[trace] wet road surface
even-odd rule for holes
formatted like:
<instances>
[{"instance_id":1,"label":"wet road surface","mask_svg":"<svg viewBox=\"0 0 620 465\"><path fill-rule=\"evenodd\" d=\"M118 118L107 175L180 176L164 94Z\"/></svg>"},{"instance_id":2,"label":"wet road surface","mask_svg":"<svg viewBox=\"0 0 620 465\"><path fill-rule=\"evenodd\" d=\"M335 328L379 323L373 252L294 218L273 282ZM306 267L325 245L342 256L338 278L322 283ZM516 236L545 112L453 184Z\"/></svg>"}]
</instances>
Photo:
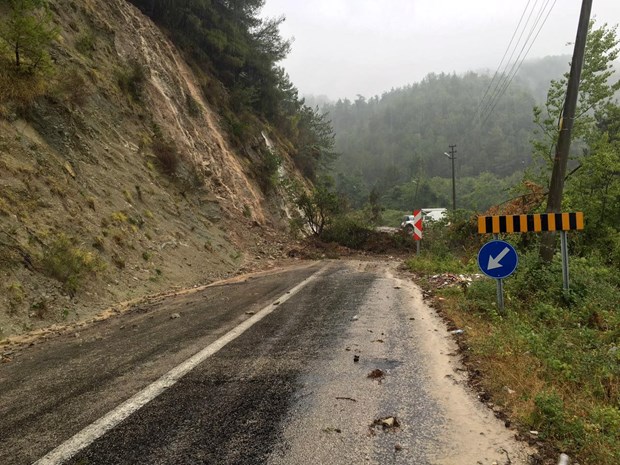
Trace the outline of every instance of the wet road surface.
<instances>
[{"instance_id":1,"label":"wet road surface","mask_svg":"<svg viewBox=\"0 0 620 465\"><path fill-rule=\"evenodd\" d=\"M76 334L65 335L25 349L11 363L0 366L0 464L31 464L169 371L266 307L272 306L270 313L186 374L179 381L65 462L76 465L97 464L347 464L356 463L449 464L488 464L511 457L511 464L527 463L519 460L520 446L464 388L457 369L458 362L446 355L452 350L444 329L410 286L387 273L384 266L362 263L339 262L307 266L205 289L169 299L96 324ZM373 426L374 420L397 417L399 428ZM276 300L311 276L304 287L285 301ZM368 378L368 372L378 369L384 374L378 379Z\"/></svg>"}]
</instances>

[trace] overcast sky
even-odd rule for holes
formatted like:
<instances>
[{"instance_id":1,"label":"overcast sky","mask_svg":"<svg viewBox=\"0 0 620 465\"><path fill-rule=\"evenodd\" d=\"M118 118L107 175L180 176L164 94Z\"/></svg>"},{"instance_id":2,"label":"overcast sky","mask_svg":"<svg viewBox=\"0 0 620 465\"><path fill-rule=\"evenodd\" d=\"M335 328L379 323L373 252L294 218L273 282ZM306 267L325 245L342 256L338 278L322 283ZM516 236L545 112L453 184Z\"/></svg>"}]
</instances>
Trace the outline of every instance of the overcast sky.
<instances>
[{"instance_id":1,"label":"overcast sky","mask_svg":"<svg viewBox=\"0 0 620 465\"><path fill-rule=\"evenodd\" d=\"M353 98L358 94L368 97L420 80L430 72L462 72L470 70L496 69L529 0L267 0L262 14L268 17L287 16L281 27L282 36L294 40L289 57L282 63L301 94L326 95L333 99L346 97ZM572 54L572 46L567 44L575 39L581 0L556 0L556 4L529 54L528 58L565 54ZM620 0L593 0L593 14L599 23L608 22L611 26L620 23ZM546 0L530 0L530 7L537 4L536 11ZM523 38L529 33L529 27Z\"/></svg>"}]
</instances>

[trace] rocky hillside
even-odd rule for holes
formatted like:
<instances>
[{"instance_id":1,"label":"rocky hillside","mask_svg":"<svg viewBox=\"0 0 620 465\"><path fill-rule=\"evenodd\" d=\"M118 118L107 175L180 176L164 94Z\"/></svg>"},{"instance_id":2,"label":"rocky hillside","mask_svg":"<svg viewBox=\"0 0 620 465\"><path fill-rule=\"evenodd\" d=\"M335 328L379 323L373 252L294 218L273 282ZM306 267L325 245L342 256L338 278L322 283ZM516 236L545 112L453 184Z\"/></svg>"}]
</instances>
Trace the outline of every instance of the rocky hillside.
<instances>
[{"instance_id":1,"label":"rocky hillside","mask_svg":"<svg viewBox=\"0 0 620 465\"><path fill-rule=\"evenodd\" d=\"M294 171L285 151L268 147L270 135L265 132L242 150L234 150L226 133L222 131L216 109L209 107L201 92L198 77L172 43L147 17L125 0L57 0L51 6L51 15L59 31L50 51L52 61L49 82L25 101L0 100L0 339L57 323L83 320L116 303L159 292L209 282L255 266L260 260L274 261L285 249L275 230L284 230L286 205L277 191L267 197L252 167L255 157L275 149L284 162L280 177Z\"/></svg>"}]
</instances>

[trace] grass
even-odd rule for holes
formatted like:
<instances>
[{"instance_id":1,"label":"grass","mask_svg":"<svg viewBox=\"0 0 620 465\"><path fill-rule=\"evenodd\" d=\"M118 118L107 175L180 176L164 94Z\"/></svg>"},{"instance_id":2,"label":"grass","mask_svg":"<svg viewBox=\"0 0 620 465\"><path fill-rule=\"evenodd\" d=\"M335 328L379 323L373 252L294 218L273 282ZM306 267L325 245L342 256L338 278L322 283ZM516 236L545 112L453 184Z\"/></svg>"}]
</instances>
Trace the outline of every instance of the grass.
<instances>
[{"instance_id":1,"label":"grass","mask_svg":"<svg viewBox=\"0 0 620 465\"><path fill-rule=\"evenodd\" d=\"M59 235L45 251L42 259L43 271L50 277L56 279L61 282L65 291L71 295L75 295L89 275L95 275L99 272L105 270L106 266L102 259L96 254L78 246L65 235Z\"/></svg>"},{"instance_id":2,"label":"grass","mask_svg":"<svg viewBox=\"0 0 620 465\"><path fill-rule=\"evenodd\" d=\"M443 273L471 273L476 272L474 263L470 260L462 260L450 255L444 256L434 256L428 252L423 252L418 256L416 256L406 261L406 265L410 270L423 275L429 275Z\"/></svg>"},{"instance_id":3,"label":"grass","mask_svg":"<svg viewBox=\"0 0 620 465\"><path fill-rule=\"evenodd\" d=\"M147 80L146 71L142 64L136 61L131 61L124 69L117 70L116 74L116 78L119 88L135 102L140 102L142 99L143 90Z\"/></svg>"},{"instance_id":4,"label":"grass","mask_svg":"<svg viewBox=\"0 0 620 465\"><path fill-rule=\"evenodd\" d=\"M495 304L495 284L490 278L474 282L465 292L460 288L445 288L436 292L441 297L436 304L456 326L465 329L468 360L482 373L481 386L523 430L539 430L539 437L559 451L566 452L583 465L610 465L620 463L620 351L617 344L620 339L620 315L617 308L620 301L620 278L616 270L611 269L595 257L571 259L571 292L563 293L559 257L549 268L539 265L536 250L522 253L517 274L505 281L506 311L500 315ZM406 262L409 268L419 273L462 272L470 267L454 256L434 257L429 254Z\"/></svg>"}]
</instances>

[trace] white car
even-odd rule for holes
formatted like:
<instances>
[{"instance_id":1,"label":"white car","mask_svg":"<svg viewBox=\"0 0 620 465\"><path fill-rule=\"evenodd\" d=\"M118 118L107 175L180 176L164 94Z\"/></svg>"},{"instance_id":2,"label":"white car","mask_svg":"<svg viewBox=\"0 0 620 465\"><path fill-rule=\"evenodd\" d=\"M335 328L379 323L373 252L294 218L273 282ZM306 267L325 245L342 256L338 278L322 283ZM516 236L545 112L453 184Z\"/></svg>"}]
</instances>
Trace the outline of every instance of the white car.
<instances>
[{"instance_id":1,"label":"white car","mask_svg":"<svg viewBox=\"0 0 620 465\"><path fill-rule=\"evenodd\" d=\"M431 221L440 221L446 217L447 209L445 208L428 208L426 209L422 209L422 216L424 222ZM402 220L400 227L405 230L408 234L412 234L414 229L414 215L405 215Z\"/></svg>"},{"instance_id":2,"label":"white car","mask_svg":"<svg viewBox=\"0 0 620 465\"><path fill-rule=\"evenodd\" d=\"M403 218L400 225L401 229L404 229L407 233L408 235L413 234L414 228L414 218L416 218L412 215L407 215L403 217Z\"/></svg>"}]
</instances>

